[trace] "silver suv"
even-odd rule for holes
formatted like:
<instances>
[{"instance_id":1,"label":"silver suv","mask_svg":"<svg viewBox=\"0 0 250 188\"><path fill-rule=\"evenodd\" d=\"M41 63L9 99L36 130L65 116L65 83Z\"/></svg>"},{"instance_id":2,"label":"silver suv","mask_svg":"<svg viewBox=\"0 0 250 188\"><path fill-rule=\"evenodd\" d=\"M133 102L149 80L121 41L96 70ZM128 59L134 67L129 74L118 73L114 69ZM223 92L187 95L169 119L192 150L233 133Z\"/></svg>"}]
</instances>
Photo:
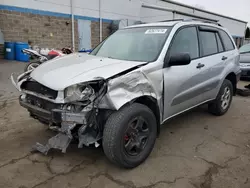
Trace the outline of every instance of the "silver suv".
<instances>
[{"instance_id":1,"label":"silver suv","mask_svg":"<svg viewBox=\"0 0 250 188\"><path fill-rule=\"evenodd\" d=\"M148 157L152 150L157 136L160 132L160 127L166 120L195 107L207 103L209 111L215 115L224 115L228 110L235 92L237 82L240 76L239 53L230 35L225 28L215 24L198 21L171 21L131 26L117 31L101 43L89 54L77 53L48 61L32 71L25 72L16 79L12 76L13 84L21 91L20 104L29 111L32 117L48 124L51 129L58 131L57 135L51 138L46 145L38 143L33 148L45 154L52 148L60 149L64 153L72 140L76 139L79 148L92 145L98 147L101 143L107 157L116 164L126 168L132 168L138 166Z\"/></svg>"}]
</instances>

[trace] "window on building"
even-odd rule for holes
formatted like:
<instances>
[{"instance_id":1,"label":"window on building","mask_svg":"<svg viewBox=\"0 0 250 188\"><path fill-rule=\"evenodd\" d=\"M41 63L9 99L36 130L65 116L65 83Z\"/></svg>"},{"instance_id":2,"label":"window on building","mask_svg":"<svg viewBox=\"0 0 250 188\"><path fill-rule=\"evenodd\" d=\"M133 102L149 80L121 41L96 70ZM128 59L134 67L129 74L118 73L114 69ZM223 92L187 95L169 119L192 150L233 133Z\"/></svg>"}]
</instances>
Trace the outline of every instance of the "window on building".
<instances>
[{"instance_id":1,"label":"window on building","mask_svg":"<svg viewBox=\"0 0 250 188\"><path fill-rule=\"evenodd\" d=\"M198 40L197 31L195 27L187 27L189 28L184 28L179 31L173 40L174 40L171 47L170 52L171 55L181 53L189 53L192 60L199 57L199 51Z\"/></svg>"},{"instance_id":2,"label":"window on building","mask_svg":"<svg viewBox=\"0 0 250 188\"><path fill-rule=\"evenodd\" d=\"M224 46L227 51L232 50L236 49L235 48L233 43L231 39L226 32L221 30L220 33L221 36L224 44Z\"/></svg>"},{"instance_id":3,"label":"window on building","mask_svg":"<svg viewBox=\"0 0 250 188\"><path fill-rule=\"evenodd\" d=\"M218 50L216 37L216 33L214 32L201 31L200 33L201 43L201 48L202 56L206 56L218 53Z\"/></svg>"},{"instance_id":4,"label":"window on building","mask_svg":"<svg viewBox=\"0 0 250 188\"><path fill-rule=\"evenodd\" d=\"M216 33L216 37L218 45L218 50L219 52L223 52L224 51L222 43L221 38L220 38L218 33Z\"/></svg>"}]
</instances>

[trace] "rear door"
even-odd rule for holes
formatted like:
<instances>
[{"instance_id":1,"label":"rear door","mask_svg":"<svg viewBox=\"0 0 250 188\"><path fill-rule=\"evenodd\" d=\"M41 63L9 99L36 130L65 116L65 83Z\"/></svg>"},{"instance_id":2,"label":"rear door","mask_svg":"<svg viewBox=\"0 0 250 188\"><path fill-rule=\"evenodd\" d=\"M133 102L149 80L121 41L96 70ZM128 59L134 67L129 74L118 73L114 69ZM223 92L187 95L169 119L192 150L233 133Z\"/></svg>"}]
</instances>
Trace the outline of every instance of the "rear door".
<instances>
[{"instance_id":1,"label":"rear door","mask_svg":"<svg viewBox=\"0 0 250 188\"><path fill-rule=\"evenodd\" d=\"M237 48L236 50L236 46L233 41L232 37L230 37L228 33L223 30L220 30L219 33L223 43L225 51L223 54L224 59L223 64L224 62L224 69L226 69L224 74L221 75L222 77L226 75L225 74L236 71L234 72L240 71L239 68L239 52Z\"/></svg>"},{"instance_id":2,"label":"rear door","mask_svg":"<svg viewBox=\"0 0 250 188\"><path fill-rule=\"evenodd\" d=\"M203 101L205 101L210 100L215 98L217 94L218 88L220 84L221 78L221 74L223 71L225 66L224 63L227 59L224 52L225 50L223 46L222 40L218 29L216 28L205 26L199 26L199 38L201 55L200 60L203 65L204 65L202 73L202 76L200 77L202 85L203 91Z\"/></svg>"}]
</instances>

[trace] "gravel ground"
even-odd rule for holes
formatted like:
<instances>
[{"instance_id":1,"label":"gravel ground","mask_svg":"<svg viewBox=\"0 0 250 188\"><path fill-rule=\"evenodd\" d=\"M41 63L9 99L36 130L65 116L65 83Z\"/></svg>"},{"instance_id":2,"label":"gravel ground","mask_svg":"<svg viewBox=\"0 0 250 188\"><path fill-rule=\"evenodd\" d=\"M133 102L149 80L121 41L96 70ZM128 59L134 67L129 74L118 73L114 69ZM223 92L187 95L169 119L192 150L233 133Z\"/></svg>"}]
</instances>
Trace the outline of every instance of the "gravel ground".
<instances>
[{"instance_id":1,"label":"gravel ground","mask_svg":"<svg viewBox=\"0 0 250 188\"><path fill-rule=\"evenodd\" d=\"M95 188L103 187L110 188L120 187L133 188L227 188L250 188L250 128L248 120L250 119L250 98L246 97L234 97L231 108L227 114L221 117L215 117L207 113L205 105L169 121L162 129L153 151L149 158L140 166L132 170L125 170L117 167L108 162L101 148L89 148L77 149L77 145L72 144L65 155L56 151L51 151L47 156L37 153L30 153L31 146L37 142L45 143L49 137L56 134L46 129L48 128L35 120L30 118L26 110L20 107L17 100L18 93L10 83L9 76L11 72L22 72L25 63L9 62L0 60L0 167L0 188L36 188L49 187L78 188L90 187ZM244 87L245 83L242 82L239 84Z\"/></svg>"}]
</instances>

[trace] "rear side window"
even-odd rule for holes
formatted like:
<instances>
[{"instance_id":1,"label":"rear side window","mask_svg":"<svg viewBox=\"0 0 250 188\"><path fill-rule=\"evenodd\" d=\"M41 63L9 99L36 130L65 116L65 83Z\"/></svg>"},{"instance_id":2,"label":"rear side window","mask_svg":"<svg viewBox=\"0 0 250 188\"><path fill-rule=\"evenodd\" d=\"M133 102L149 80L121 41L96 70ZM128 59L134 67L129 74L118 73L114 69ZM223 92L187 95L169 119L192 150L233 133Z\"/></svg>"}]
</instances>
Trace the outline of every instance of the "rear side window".
<instances>
[{"instance_id":1,"label":"rear side window","mask_svg":"<svg viewBox=\"0 0 250 188\"><path fill-rule=\"evenodd\" d=\"M206 56L218 53L218 49L217 44L216 34L215 32L201 31L200 32L201 46L201 50L202 56Z\"/></svg>"},{"instance_id":2,"label":"rear side window","mask_svg":"<svg viewBox=\"0 0 250 188\"><path fill-rule=\"evenodd\" d=\"M199 57L199 53L198 38L196 27L187 27L189 28L184 28L179 31L174 38L173 41L172 45L170 49L170 53L171 55L181 53L189 53L192 60Z\"/></svg>"},{"instance_id":3,"label":"rear side window","mask_svg":"<svg viewBox=\"0 0 250 188\"><path fill-rule=\"evenodd\" d=\"M226 32L221 30L220 33L221 36L224 44L224 46L227 52L228 51L236 49L235 48L231 39Z\"/></svg>"},{"instance_id":4,"label":"rear side window","mask_svg":"<svg viewBox=\"0 0 250 188\"><path fill-rule=\"evenodd\" d=\"M216 33L216 36L218 47L219 52L223 52L224 51L223 47L222 42L218 33Z\"/></svg>"}]
</instances>

